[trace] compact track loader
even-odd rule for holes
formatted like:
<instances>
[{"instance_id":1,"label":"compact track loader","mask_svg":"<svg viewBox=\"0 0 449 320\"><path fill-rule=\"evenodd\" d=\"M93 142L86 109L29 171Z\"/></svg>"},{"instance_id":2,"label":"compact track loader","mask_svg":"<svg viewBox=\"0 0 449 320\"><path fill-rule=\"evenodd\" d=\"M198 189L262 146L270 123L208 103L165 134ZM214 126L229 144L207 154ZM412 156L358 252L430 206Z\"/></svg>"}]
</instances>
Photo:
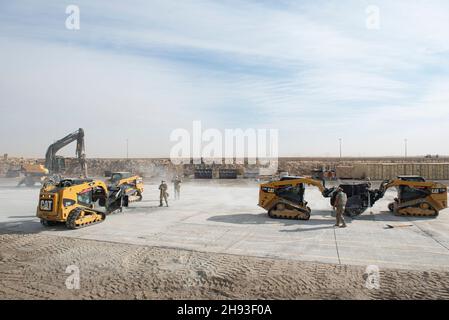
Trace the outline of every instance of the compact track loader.
<instances>
[{"instance_id":1,"label":"compact track loader","mask_svg":"<svg viewBox=\"0 0 449 320\"><path fill-rule=\"evenodd\" d=\"M324 197L329 197L334 189L326 189L322 181L306 177L298 177L286 176L277 181L271 182L260 185L259 197L259 201L258 205L267 210L269 217L274 218L294 219L301 220L307 220L310 218L311 210L304 198L305 190L305 185L311 185L317 187L321 192Z\"/></svg>"},{"instance_id":2,"label":"compact track loader","mask_svg":"<svg viewBox=\"0 0 449 320\"><path fill-rule=\"evenodd\" d=\"M65 223L66 227L70 229L76 229L104 221L107 215L121 209L123 205L123 195L120 189L114 191L110 191L104 182L99 180L85 179L63 179L55 185L47 185L41 188L39 198L39 202L36 216L41 219L41 223L46 226L52 226L61 223Z\"/></svg>"},{"instance_id":3,"label":"compact track loader","mask_svg":"<svg viewBox=\"0 0 449 320\"><path fill-rule=\"evenodd\" d=\"M399 176L397 179L384 181L376 192L378 193L377 197L381 198L390 187L397 187L398 195L393 202L388 205L389 210L397 215L410 216L437 216L441 210L447 208L447 186L438 182L428 181L419 176Z\"/></svg>"},{"instance_id":4,"label":"compact track loader","mask_svg":"<svg viewBox=\"0 0 449 320\"><path fill-rule=\"evenodd\" d=\"M352 217L360 215L368 208L373 206L378 200L382 199L389 188L397 187L398 195L393 202L388 205L389 210L397 215L410 216L437 216L440 210L447 208L447 187L439 182L427 181L422 177L418 176L398 176L397 179L383 181L378 189L371 189L371 184L368 182L340 184L340 186L346 194L348 198L345 214ZM331 205L333 201L333 196L332 194Z\"/></svg>"},{"instance_id":5,"label":"compact track loader","mask_svg":"<svg viewBox=\"0 0 449 320\"><path fill-rule=\"evenodd\" d=\"M107 181L108 185L108 190L112 192L117 192L119 189L122 194L125 207L128 206L128 203L141 201L144 188L143 181L142 177L133 174L129 172L115 172L111 174L111 178Z\"/></svg>"},{"instance_id":6,"label":"compact track loader","mask_svg":"<svg viewBox=\"0 0 449 320\"><path fill-rule=\"evenodd\" d=\"M42 165L40 164L25 164L21 166L21 170L20 171L25 175L23 179L19 181L18 186L20 186L24 184L28 187L32 187L37 183L41 183L39 184L43 185L48 176L49 172L49 170Z\"/></svg>"}]
</instances>

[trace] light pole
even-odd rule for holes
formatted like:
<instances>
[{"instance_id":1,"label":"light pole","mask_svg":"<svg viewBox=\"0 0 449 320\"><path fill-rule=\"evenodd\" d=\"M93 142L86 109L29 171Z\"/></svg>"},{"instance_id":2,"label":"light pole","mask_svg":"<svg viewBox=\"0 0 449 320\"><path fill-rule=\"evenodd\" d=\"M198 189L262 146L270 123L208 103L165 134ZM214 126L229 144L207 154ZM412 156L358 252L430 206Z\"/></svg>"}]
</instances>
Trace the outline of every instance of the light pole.
<instances>
[{"instance_id":1,"label":"light pole","mask_svg":"<svg viewBox=\"0 0 449 320\"><path fill-rule=\"evenodd\" d=\"M405 153L404 152L405 156L405 159L407 159L407 154L408 150L406 149L408 149L407 142L408 144L408 139L404 139L404 145L405 151L404 149Z\"/></svg>"},{"instance_id":2,"label":"light pole","mask_svg":"<svg viewBox=\"0 0 449 320\"><path fill-rule=\"evenodd\" d=\"M342 158L342 138L339 138L339 152L340 162Z\"/></svg>"},{"instance_id":3,"label":"light pole","mask_svg":"<svg viewBox=\"0 0 449 320\"><path fill-rule=\"evenodd\" d=\"M129 155L128 138L127 140L126 138L126 159L128 159Z\"/></svg>"}]
</instances>

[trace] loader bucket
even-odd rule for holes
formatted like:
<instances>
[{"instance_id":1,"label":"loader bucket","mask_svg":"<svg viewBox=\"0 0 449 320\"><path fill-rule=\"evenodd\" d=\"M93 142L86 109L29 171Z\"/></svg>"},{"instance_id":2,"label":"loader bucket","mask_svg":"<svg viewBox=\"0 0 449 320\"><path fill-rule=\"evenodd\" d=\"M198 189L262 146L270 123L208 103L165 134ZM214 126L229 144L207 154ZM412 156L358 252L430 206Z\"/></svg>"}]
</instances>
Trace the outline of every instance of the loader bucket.
<instances>
[{"instance_id":1,"label":"loader bucket","mask_svg":"<svg viewBox=\"0 0 449 320\"><path fill-rule=\"evenodd\" d=\"M370 183L363 182L361 183L355 183L341 184L340 186L343 190L343 191L347 196L347 202L345 212L346 215L352 217L357 216L363 213L367 208L372 207L376 200L375 193L373 190L370 190Z\"/></svg>"}]
</instances>

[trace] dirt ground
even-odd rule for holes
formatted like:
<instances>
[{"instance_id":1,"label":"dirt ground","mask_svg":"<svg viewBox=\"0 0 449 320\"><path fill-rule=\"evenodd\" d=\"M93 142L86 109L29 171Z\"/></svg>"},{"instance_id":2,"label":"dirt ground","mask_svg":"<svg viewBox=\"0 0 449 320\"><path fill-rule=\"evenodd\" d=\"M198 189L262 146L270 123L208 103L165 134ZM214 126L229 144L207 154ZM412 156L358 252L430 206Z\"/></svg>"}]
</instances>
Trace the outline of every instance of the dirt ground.
<instances>
[{"instance_id":1,"label":"dirt ground","mask_svg":"<svg viewBox=\"0 0 449 320\"><path fill-rule=\"evenodd\" d=\"M367 289L366 284L366 269L362 267L232 255L114 243L36 234L2 234L0 238L0 299L222 299L426 299L449 299L449 272L435 271L417 271L386 269L380 269L379 289ZM80 289L68 289L65 282L72 274L66 273L67 267L75 265L79 270L80 280Z\"/></svg>"}]
</instances>

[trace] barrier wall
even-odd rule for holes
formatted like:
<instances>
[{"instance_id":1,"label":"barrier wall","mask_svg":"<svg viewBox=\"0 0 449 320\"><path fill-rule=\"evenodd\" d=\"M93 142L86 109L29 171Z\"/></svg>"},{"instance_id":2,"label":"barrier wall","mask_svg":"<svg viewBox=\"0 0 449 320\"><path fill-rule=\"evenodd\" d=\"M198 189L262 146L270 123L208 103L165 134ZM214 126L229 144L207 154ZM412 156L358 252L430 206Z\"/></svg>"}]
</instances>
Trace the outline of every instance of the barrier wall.
<instances>
[{"instance_id":1,"label":"barrier wall","mask_svg":"<svg viewBox=\"0 0 449 320\"><path fill-rule=\"evenodd\" d=\"M400 175L418 175L430 180L449 180L449 163L398 163L394 164L390 163L362 163L352 165L352 179L364 179L368 177L372 180L376 180L393 179Z\"/></svg>"}]
</instances>

